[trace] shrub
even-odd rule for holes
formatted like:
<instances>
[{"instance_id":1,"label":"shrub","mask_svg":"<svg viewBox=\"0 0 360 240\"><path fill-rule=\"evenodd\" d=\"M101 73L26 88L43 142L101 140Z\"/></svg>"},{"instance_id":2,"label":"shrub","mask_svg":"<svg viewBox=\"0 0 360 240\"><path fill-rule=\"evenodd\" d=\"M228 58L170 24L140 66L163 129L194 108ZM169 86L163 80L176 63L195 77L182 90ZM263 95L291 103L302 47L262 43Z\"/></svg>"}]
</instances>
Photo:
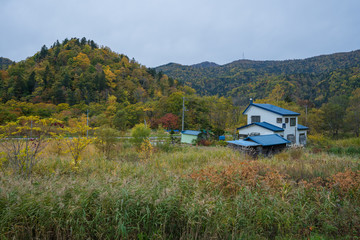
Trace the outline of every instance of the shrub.
<instances>
[{"instance_id":1,"label":"shrub","mask_svg":"<svg viewBox=\"0 0 360 240\"><path fill-rule=\"evenodd\" d=\"M112 128L108 127L100 127L95 130L95 134L96 138L94 141L95 145L98 150L104 154L105 158L109 160L113 156L111 156L115 148L118 141L117 136L118 138L119 133L118 131Z\"/></svg>"},{"instance_id":2,"label":"shrub","mask_svg":"<svg viewBox=\"0 0 360 240\"><path fill-rule=\"evenodd\" d=\"M131 141L139 151L140 147L141 149L141 144L150 136L151 130L151 129L147 127L143 124L138 124L134 126L135 127L131 130L131 134L132 138Z\"/></svg>"},{"instance_id":3,"label":"shrub","mask_svg":"<svg viewBox=\"0 0 360 240\"><path fill-rule=\"evenodd\" d=\"M221 140L217 142L216 145L225 147L226 146L229 144L225 141Z\"/></svg>"},{"instance_id":4,"label":"shrub","mask_svg":"<svg viewBox=\"0 0 360 240\"><path fill-rule=\"evenodd\" d=\"M342 154L343 152L343 148L339 147L333 147L328 150L329 153L338 154Z\"/></svg>"},{"instance_id":5,"label":"shrub","mask_svg":"<svg viewBox=\"0 0 360 240\"><path fill-rule=\"evenodd\" d=\"M82 153L89 144L93 142L94 139L87 137L87 132L93 129L85 124L87 123L83 121L77 121L73 127L68 127L64 128L65 133L70 136L68 137L64 137L64 141L73 159L73 164L76 169L78 167L81 160L81 155Z\"/></svg>"},{"instance_id":6,"label":"shrub","mask_svg":"<svg viewBox=\"0 0 360 240\"><path fill-rule=\"evenodd\" d=\"M148 138L146 138L142 143L140 147L140 152L139 156L142 161L145 162L149 159L152 155L153 148Z\"/></svg>"},{"instance_id":7,"label":"shrub","mask_svg":"<svg viewBox=\"0 0 360 240\"><path fill-rule=\"evenodd\" d=\"M209 146L213 143L211 141L204 139L200 140L197 142L197 145L204 146Z\"/></svg>"},{"instance_id":8,"label":"shrub","mask_svg":"<svg viewBox=\"0 0 360 240\"><path fill-rule=\"evenodd\" d=\"M314 147L319 148L323 148L329 145L329 139L325 138L326 137L320 134L315 134L317 135L308 135L308 145Z\"/></svg>"},{"instance_id":9,"label":"shrub","mask_svg":"<svg viewBox=\"0 0 360 240\"><path fill-rule=\"evenodd\" d=\"M345 149L345 153L349 155L353 155L360 154L360 148L356 148L356 147L351 146Z\"/></svg>"}]
</instances>

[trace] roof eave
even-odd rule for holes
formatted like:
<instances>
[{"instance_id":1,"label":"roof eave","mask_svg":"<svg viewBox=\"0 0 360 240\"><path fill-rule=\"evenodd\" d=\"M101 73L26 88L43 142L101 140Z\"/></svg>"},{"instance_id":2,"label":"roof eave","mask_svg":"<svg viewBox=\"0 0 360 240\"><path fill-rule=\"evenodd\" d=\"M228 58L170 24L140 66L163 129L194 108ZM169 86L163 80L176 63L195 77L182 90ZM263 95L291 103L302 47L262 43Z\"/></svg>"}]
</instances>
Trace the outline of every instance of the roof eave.
<instances>
[{"instance_id":1,"label":"roof eave","mask_svg":"<svg viewBox=\"0 0 360 240\"><path fill-rule=\"evenodd\" d=\"M267 111L272 112L279 115L284 116L298 116L301 114L299 113L288 114L284 114L271 110L266 108L258 105L253 105Z\"/></svg>"},{"instance_id":2,"label":"roof eave","mask_svg":"<svg viewBox=\"0 0 360 240\"><path fill-rule=\"evenodd\" d=\"M245 114L249 107L253 105L253 103L250 103L246 109L244 110L242 114L245 115Z\"/></svg>"},{"instance_id":3,"label":"roof eave","mask_svg":"<svg viewBox=\"0 0 360 240\"><path fill-rule=\"evenodd\" d=\"M278 129L280 130L274 130L268 127L261 125L260 125L255 122L256 123L252 123L238 128L236 129L239 130L253 125L257 125L258 126L269 130L275 132L282 132L285 130L281 129L282 130Z\"/></svg>"},{"instance_id":4,"label":"roof eave","mask_svg":"<svg viewBox=\"0 0 360 240\"><path fill-rule=\"evenodd\" d=\"M250 104L249 104L247 108L244 110L242 114L245 115L247 110L252 106L258 107L264 110L275 113L276 114L283 116L298 116L301 114L299 113L295 113L295 112L292 114L282 114L272 110L266 108L252 103Z\"/></svg>"}]
</instances>

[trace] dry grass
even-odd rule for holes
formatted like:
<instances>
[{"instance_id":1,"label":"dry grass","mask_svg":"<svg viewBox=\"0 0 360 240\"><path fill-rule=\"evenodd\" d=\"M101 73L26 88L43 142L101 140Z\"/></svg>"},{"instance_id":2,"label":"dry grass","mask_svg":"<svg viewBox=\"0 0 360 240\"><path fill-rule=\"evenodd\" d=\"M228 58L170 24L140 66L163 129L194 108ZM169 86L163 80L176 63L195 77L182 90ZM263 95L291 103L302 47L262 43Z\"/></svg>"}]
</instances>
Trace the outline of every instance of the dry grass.
<instances>
[{"instance_id":1,"label":"dry grass","mask_svg":"<svg viewBox=\"0 0 360 240\"><path fill-rule=\"evenodd\" d=\"M5 239L136 239L251 239L354 238L360 234L360 223L359 160L354 157L343 157L324 153L314 154L302 149L292 149L270 158L248 159L240 153L221 147L177 147L165 152L155 149L146 161L140 161L139 153L126 143L120 143L117 147L115 157L109 161L90 144L84 153L78 170L71 167L71 156L67 153L54 154L53 146L49 145L30 179L20 178L5 169L0 174L0 238Z\"/></svg>"}]
</instances>

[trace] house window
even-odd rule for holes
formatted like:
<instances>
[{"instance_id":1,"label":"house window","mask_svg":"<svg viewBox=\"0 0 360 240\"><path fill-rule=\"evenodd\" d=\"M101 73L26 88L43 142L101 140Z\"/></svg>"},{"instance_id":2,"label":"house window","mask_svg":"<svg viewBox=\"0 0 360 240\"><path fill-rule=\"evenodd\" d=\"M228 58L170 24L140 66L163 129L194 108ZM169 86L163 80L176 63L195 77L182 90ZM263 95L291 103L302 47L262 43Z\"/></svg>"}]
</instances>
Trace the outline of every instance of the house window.
<instances>
[{"instance_id":1,"label":"house window","mask_svg":"<svg viewBox=\"0 0 360 240\"><path fill-rule=\"evenodd\" d=\"M261 134L258 132L252 132L248 135L251 136L259 136Z\"/></svg>"},{"instance_id":2,"label":"house window","mask_svg":"<svg viewBox=\"0 0 360 240\"><path fill-rule=\"evenodd\" d=\"M297 143L296 142L296 139L294 134L290 134L288 135L287 136L287 140L288 140L293 144Z\"/></svg>"},{"instance_id":3,"label":"house window","mask_svg":"<svg viewBox=\"0 0 360 240\"><path fill-rule=\"evenodd\" d=\"M289 122L289 118L285 118L285 123L288 123Z\"/></svg>"},{"instance_id":4,"label":"house window","mask_svg":"<svg viewBox=\"0 0 360 240\"><path fill-rule=\"evenodd\" d=\"M296 118L290 118L290 126L295 126L296 124Z\"/></svg>"},{"instance_id":5,"label":"house window","mask_svg":"<svg viewBox=\"0 0 360 240\"><path fill-rule=\"evenodd\" d=\"M277 123L281 123L280 124L282 123L282 118L277 118Z\"/></svg>"},{"instance_id":6,"label":"house window","mask_svg":"<svg viewBox=\"0 0 360 240\"><path fill-rule=\"evenodd\" d=\"M258 122L260 122L260 116L251 116L251 123Z\"/></svg>"},{"instance_id":7,"label":"house window","mask_svg":"<svg viewBox=\"0 0 360 240\"><path fill-rule=\"evenodd\" d=\"M248 135L246 134L239 134L239 139L243 139L248 137Z\"/></svg>"}]
</instances>

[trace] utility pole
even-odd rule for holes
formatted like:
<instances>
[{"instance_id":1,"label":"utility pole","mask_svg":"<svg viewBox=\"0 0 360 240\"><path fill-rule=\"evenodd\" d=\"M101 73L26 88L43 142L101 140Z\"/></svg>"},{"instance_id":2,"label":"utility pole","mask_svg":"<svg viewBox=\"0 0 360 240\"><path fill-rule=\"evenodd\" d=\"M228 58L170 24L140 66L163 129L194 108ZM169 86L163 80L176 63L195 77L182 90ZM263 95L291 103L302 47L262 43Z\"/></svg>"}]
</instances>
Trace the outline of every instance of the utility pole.
<instances>
[{"instance_id":1,"label":"utility pole","mask_svg":"<svg viewBox=\"0 0 360 240\"><path fill-rule=\"evenodd\" d=\"M184 131L184 119L185 105L184 106L185 97L183 97L183 101L182 116L182 131Z\"/></svg>"},{"instance_id":2,"label":"utility pole","mask_svg":"<svg viewBox=\"0 0 360 240\"><path fill-rule=\"evenodd\" d=\"M33 122L33 120L31 120L31 127L30 134L30 138L32 138Z\"/></svg>"},{"instance_id":3,"label":"utility pole","mask_svg":"<svg viewBox=\"0 0 360 240\"><path fill-rule=\"evenodd\" d=\"M88 127L89 127L88 114L89 110L87 108L87 139L88 137Z\"/></svg>"}]
</instances>

